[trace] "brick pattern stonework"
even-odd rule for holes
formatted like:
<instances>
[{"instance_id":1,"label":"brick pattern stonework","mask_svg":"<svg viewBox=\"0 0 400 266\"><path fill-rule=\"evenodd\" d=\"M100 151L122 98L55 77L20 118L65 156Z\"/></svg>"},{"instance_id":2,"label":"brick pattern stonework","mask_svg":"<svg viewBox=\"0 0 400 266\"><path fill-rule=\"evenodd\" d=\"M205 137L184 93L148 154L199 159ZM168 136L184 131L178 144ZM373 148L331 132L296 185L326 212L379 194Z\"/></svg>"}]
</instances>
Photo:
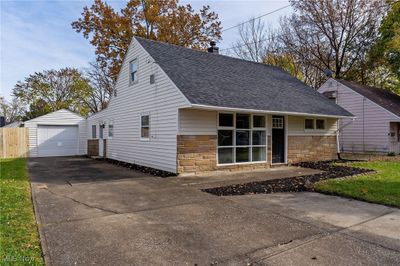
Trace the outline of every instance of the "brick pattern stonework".
<instances>
[{"instance_id":1,"label":"brick pattern stonework","mask_svg":"<svg viewBox=\"0 0 400 266\"><path fill-rule=\"evenodd\" d=\"M309 161L317 161L326 160L337 159L336 136L288 136L288 163L293 163Z\"/></svg>"},{"instance_id":2,"label":"brick pattern stonework","mask_svg":"<svg viewBox=\"0 0 400 266\"><path fill-rule=\"evenodd\" d=\"M217 166L216 156L217 144L217 136L213 135L177 135L177 172L180 174L192 174L208 172L220 172L246 171L269 168L272 156L271 152L271 136L268 137L268 162L264 163L242 164L235 165ZM295 163L305 161L315 161L337 159L336 140L336 136L288 136L288 163Z\"/></svg>"},{"instance_id":3,"label":"brick pattern stonework","mask_svg":"<svg viewBox=\"0 0 400 266\"><path fill-rule=\"evenodd\" d=\"M180 174L193 174L214 171L218 172L221 171L225 172L228 171L246 171L258 169L270 168L269 160L270 162L270 138L268 138L268 163L241 164L235 165L217 166L216 156L217 146L217 135L177 135L177 172Z\"/></svg>"},{"instance_id":4,"label":"brick pattern stonework","mask_svg":"<svg viewBox=\"0 0 400 266\"><path fill-rule=\"evenodd\" d=\"M184 173L191 173L211 171L216 170L216 155L217 135L177 135L177 172L181 174Z\"/></svg>"}]
</instances>

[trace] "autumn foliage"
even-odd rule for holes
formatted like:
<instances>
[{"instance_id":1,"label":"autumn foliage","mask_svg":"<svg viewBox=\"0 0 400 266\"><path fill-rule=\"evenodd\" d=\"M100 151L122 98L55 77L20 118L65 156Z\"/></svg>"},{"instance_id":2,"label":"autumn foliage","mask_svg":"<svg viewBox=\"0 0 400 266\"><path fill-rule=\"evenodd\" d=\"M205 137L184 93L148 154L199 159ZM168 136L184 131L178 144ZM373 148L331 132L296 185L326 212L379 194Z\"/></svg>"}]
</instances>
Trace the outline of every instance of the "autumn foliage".
<instances>
[{"instance_id":1,"label":"autumn foliage","mask_svg":"<svg viewBox=\"0 0 400 266\"><path fill-rule=\"evenodd\" d=\"M147 38L196 49L205 49L211 40L221 40L221 24L216 13L210 10L210 6L204 6L198 13L189 5L180 5L177 0L129 0L124 8L117 12L112 7L102 0L95 0L91 7L85 7L82 13L82 17L72 23L72 26L77 32L82 33L85 38L90 39L90 43L96 48L96 59L100 65L108 70L108 74L114 81L120 69L122 61L133 35Z\"/></svg>"}]
</instances>

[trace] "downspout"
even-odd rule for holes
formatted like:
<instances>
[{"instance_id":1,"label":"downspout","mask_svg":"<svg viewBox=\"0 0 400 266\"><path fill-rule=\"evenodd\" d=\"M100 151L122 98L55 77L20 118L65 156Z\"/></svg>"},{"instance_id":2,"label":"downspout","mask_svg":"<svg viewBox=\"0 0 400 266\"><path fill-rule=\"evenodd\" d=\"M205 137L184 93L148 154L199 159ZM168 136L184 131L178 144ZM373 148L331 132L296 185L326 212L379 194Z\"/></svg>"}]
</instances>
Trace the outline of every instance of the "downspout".
<instances>
[{"instance_id":1,"label":"downspout","mask_svg":"<svg viewBox=\"0 0 400 266\"><path fill-rule=\"evenodd\" d=\"M352 118L351 119L348 123L344 124L340 129L339 126L340 128L340 123L339 119L337 122L338 124L337 126L338 128L336 132L337 149L337 153L339 161L340 160L342 160L340 153L340 140L339 135L342 130L353 122L355 121L356 117Z\"/></svg>"}]
</instances>

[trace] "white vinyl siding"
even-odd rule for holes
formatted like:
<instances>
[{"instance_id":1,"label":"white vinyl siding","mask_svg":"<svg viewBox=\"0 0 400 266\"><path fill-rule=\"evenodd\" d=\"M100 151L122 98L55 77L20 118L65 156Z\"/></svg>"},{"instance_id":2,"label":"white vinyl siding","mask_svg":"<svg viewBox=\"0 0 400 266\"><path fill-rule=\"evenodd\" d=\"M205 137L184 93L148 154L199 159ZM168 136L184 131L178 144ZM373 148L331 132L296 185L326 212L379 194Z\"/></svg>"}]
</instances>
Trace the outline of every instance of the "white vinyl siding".
<instances>
[{"instance_id":1,"label":"white vinyl siding","mask_svg":"<svg viewBox=\"0 0 400 266\"><path fill-rule=\"evenodd\" d=\"M210 111L190 109L180 109L179 112L179 135L217 135L217 119L218 111Z\"/></svg>"},{"instance_id":2,"label":"white vinyl siding","mask_svg":"<svg viewBox=\"0 0 400 266\"><path fill-rule=\"evenodd\" d=\"M324 83L318 91L322 93L326 91L337 91L337 103L357 117L354 121L349 124L350 119L340 119L340 127L347 124L342 130L340 134L340 145L343 151L352 152L388 152L389 145L388 140L389 140L388 136L390 127L390 121L400 121L400 118L391 113L382 107L333 79L329 79L326 83Z\"/></svg>"},{"instance_id":3,"label":"white vinyl siding","mask_svg":"<svg viewBox=\"0 0 400 266\"><path fill-rule=\"evenodd\" d=\"M24 126L28 128L29 136L29 157L35 157L39 156L38 151L38 126L43 125L53 125L78 126L78 155L83 155L87 152L86 148L87 144L87 131L86 120L82 117L70 111L63 109L51 113L31 120L25 121Z\"/></svg>"},{"instance_id":4,"label":"white vinyl siding","mask_svg":"<svg viewBox=\"0 0 400 266\"><path fill-rule=\"evenodd\" d=\"M167 76L135 39L133 39L123 64L115 87L118 92L117 96L112 98L107 108L101 112L88 118L88 124L97 124L101 121L107 121L113 118L114 134L113 139L108 139L107 144L107 157L113 159L159 169L172 172L176 172L177 137L178 129L178 109L189 106L188 102ZM141 141L140 136L140 116L145 113L151 114L150 125L151 130L149 141ZM138 82L130 85L130 72L129 62L137 58L139 66L137 74ZM154 73L157 77L155 84L150 84L149 76Z\"/></svg>"}]
</instances>

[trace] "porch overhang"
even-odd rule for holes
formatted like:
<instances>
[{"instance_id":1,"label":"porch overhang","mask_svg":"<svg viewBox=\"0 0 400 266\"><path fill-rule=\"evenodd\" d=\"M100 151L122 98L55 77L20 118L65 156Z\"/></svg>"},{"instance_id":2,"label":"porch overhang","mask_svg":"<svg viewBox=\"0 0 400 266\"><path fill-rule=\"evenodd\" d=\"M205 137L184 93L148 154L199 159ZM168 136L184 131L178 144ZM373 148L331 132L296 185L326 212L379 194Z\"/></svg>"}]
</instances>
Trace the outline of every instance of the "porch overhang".
<instances>
[{"instance_id":1,"label":"porch overhang","mask_svg":"<svg viewBox=\"0 0 400 266\"><path fill-rule=\"evenodd\" d=\"M196 104L191 104L191 108L190 106L189 109L208 110L218 111L239 112L257 113L264 114L281 115L302 116L322 117L327 118L335 118L340 119L338 118L349 119L354 119L357 117L355 116L349 116L331 115L323 114L303 113L299 112L283 111L275 111L265 110L249 109L237 108L227 107L215 106Z\"/></svg>"}]
</instances>

